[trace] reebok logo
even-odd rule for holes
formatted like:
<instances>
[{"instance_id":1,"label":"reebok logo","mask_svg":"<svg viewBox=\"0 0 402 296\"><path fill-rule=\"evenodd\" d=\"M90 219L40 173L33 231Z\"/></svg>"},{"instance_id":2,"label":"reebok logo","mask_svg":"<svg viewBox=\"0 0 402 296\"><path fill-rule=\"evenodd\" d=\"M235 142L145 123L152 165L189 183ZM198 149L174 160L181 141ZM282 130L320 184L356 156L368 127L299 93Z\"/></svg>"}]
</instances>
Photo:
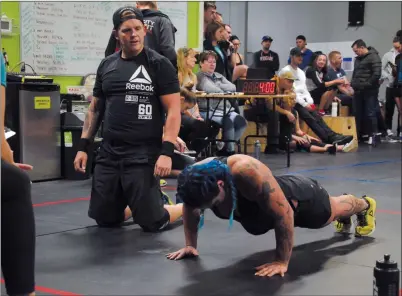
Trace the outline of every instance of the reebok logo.
<instances>
[{"instance_id":1,"label":"reebok logo","mask_svg":"<svg viewBox=\"0 0 402 296\"><path fill-rule=\"evenodd\" d=\"M144 66L141 65L133 74L126 85L126 89L129 90L139 90L143 91L152 92L154 91L154 86L152 85L152 81L149 75Z\"/></svg>"}]
</instances>

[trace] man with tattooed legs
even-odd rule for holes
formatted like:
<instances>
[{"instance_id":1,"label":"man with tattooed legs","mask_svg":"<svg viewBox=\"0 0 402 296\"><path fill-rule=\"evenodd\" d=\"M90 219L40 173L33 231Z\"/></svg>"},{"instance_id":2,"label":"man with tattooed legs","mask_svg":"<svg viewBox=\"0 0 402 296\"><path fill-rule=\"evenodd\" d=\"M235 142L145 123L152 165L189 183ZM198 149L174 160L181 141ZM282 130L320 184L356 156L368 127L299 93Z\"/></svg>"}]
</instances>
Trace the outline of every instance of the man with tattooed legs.
<instances>
[{"instance_id":1,"label":"man with tattooed legs","mask_svg":"<svg viewBox=\"0 0 402 296\"><path fill-rule=\"evenodd\" d=\"M188 167L179 175L177 197L183 200L183 217L186 247L166 255L168 259L175 260L199 255L197 248L197 235L199 227L203 225L204 217L204 210L208 208L212 210L216 216L222 219L229 219L229 225L234 220L240 223L247 232L253 235L262 235L274 228L276 240L276 249L274 261L257 267L255 275L271 277L276 274L283 276L287 272L294 242L294 227L314 229L322 228L334 222L337 233L349 232L352 226L352 216L357 215L358 224L355 229L355 236L368 236L375 230L375 219L376 201L369 197L358 198L352 195L346 194L336 197L330 196L327 192L317 181L303 176L293 175L274 176L268 167L259 161L249 156L239 154L226 158L209 158Z\"/></svg>"}]
</instances>

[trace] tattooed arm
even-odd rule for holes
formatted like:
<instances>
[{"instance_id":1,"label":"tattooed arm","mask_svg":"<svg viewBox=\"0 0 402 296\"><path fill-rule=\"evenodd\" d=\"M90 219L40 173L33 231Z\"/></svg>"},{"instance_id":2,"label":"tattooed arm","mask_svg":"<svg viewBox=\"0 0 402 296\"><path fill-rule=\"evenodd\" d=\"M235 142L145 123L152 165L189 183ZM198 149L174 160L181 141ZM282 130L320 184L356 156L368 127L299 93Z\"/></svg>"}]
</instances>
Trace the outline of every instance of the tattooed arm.
<instances>
[{"instance_id":1,"label":"tattooed arm","mask_svg":"<svg viewBox=\"0 0 402 296\"><path fill-rule=\"evenodd\" d=\"M95 135L98 130L103 119L105 108L105 101L106 100L95 97L92 98L88 111L86 115L82 133L81 138L84 138L93 141Z\"/></svg>"},{"instance_id":2,"label":"tattooed arm","mask_svg":"<svg viewBox=\"0 0 402 296\"><path fill-rule=\"evenodd\" d=\"M294 237L294 220L293 211L282 190L269 169L259 161L251 157L245 157L243 154L238 161L235 160L231 168L236 186L245 198L259 203L266 212L274 218L275 222L276 250L276 257L275 261L288 265L292 252Z\"/></svg>"}]
</instances>

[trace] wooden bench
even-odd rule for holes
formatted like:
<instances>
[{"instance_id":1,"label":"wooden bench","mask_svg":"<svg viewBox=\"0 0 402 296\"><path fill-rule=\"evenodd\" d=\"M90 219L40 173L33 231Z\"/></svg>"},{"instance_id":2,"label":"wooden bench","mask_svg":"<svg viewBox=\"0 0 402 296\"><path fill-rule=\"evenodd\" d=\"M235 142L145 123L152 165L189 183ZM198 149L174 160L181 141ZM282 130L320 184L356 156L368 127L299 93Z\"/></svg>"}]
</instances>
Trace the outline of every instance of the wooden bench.
<instances>
[{"instance_id":1,"label":"wooden bench","mask_svg":"<svg viewBox=\"0 0 402 296\"><path fill-rule=\"evenodd\" d=\"M340 116L338 117L324 116L323 119L330 129L331 129L335 132L344 135L352 135L357 142L357 135L356 128L355 117L351 116ZM300 120L300 126L301 130L311 136L316 137L315 133L311 130L303 120ZM354 151L358 150L357 149L357 148L353 150Z\"/></svg>"}]
</instances>

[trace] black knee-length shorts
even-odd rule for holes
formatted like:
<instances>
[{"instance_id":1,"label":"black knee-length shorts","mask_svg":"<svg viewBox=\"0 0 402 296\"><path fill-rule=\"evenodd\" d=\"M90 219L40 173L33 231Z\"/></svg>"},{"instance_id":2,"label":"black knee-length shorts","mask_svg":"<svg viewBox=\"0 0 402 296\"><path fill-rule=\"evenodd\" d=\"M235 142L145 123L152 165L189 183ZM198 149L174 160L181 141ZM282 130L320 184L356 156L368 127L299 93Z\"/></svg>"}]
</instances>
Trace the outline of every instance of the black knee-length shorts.
<instances>
[{"instance_id":1,"label":"black knee-length shorts","mask_svg":"<svg viewBox=\"0 0 402 296\"><path fill-rule=\"evenodd\" d=\"M162 199L159 179L154 176L154 165L146 163L139 163L132 159L128 159L117 158L113 156L101 149L97 157L93 176L90 203L88 215L95 220L101 226L111 227L120 225L124 220L124 210L128 205L132 212L134 222L138 224L146 231L159 231L166 227L169 223L169 213L164 208L164 204Z\"/></svg>"}]
</instances>

